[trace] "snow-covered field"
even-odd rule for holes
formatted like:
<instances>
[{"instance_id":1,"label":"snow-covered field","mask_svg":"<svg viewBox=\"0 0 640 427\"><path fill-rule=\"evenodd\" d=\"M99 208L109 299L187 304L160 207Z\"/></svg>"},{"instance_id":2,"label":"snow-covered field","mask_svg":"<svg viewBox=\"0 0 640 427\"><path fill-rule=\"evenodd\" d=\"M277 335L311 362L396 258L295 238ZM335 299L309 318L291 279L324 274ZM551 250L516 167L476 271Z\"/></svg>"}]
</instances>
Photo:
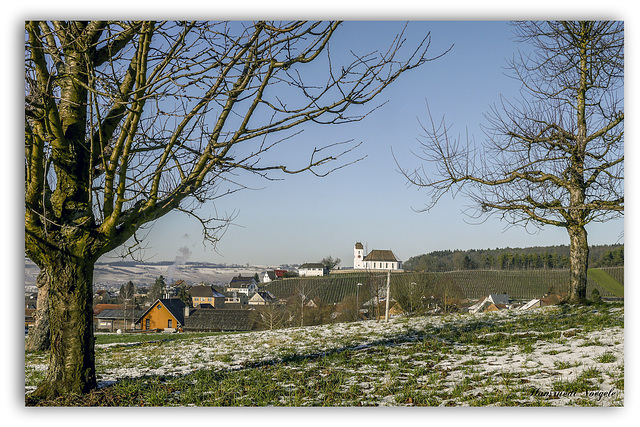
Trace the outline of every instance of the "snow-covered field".
<instances>
[{"instance_id":1,"label":"snow-covered field","mask_svg":"<svg viewBox=\"0 0 640 427\"><path fill-rule=\"evenodd\" d=\"M142 263L129 265L105 264L97 263L94 269L94 281L96 288L100 289L108 285L117 287L130 281L137 285L145 284L150 286L161 274L169 284L180 279L190 284L208 283L216 285L228 284L234 276L253 276L256 272L261 276L263 272L274 268L267 266L244 266L222 267L213 265L197 264L171 264L167 265L157 264L146 264ZM25 287L34 288L39 270L37 266L29 260L25 260Z\"/></svg>"},{"instance_id":2,"label":"snow-covered field","mask_svg":"<svg viewBox=\"0 0 640 427\"><path fill-rule=\"evenodd\" d=\"M315 361L325 355L350 351L350 364L333 357L332 369L341 371L348 377L344 386L357 387L367 404L396 406L415 403L422 397L441 406L479 404L485 406L500 405L500 396L511 394L510 400L524 405L577 406L619 406L623 404L624 353L623 308L579 308L581 319L602 316L615 320L615 327L608 323L577 325L571 324L571 318L547 323L544 318L560 317L561 308L548 307L525 312L503 311L498 313L470 314L435 317L393 318L388 323L369 321L246 333L195 337L155 343L101 344L96 346L97 373L100 385L111 384L121 379L157 375L170 376L187 374L203 369L232 370L267 362L276 363L292 355L304 356L309 362L297 367L301 376L316 370ZM46 369L44 357L29 355L25 369L27 392L32 389L30 377ZM372 356L372 350L384 348L385 360ZM376 384L389 383L387 391L382 394ZM414 397L406 400L408 383ZM484 396L491 396L486 405L482 404ZM519 329L517 325L526 325L527 330Z\"/></svg>"}]
</instances>

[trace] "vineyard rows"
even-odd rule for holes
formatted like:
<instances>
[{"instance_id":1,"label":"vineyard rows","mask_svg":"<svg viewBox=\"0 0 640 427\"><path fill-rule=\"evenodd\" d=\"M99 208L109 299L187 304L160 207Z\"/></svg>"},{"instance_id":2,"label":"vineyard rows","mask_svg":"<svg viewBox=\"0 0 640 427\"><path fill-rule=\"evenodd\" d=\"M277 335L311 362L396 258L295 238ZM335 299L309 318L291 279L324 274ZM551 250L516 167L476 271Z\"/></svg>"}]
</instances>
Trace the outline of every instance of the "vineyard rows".
<instances>
[{"instance_id":1,"label":"vineyard rows","mask_svg":"<svg viewBox=\"0 0 640 427\"><path fill-rule=\"evenodd\" d=\"M460 299L478 299L493 293L507 293L511 298L522 300L537 298L550 293L562 294L568 292L569 270L561 270L526 270L516 271L494 270L469 270L446 272L408 272L391 274L390 288L391 296L396 299L400 295L421 295L427 297L444 293ZM307 300L321 301L326 304L337 304L349 298L358 298L361 304L375 296L376 292L383 297L386 293L387 273L374 272L350 273L333 274L321 277L301 277L278 280L264 285L264 289L268 290L276 297L286 299L303 296ZM624 285L624 267L603 268L602 269ZM592 290L597 288L602 296L614 296L589 277L587 285L587 296L591 295Z\"/></svg>"}]
</instances>

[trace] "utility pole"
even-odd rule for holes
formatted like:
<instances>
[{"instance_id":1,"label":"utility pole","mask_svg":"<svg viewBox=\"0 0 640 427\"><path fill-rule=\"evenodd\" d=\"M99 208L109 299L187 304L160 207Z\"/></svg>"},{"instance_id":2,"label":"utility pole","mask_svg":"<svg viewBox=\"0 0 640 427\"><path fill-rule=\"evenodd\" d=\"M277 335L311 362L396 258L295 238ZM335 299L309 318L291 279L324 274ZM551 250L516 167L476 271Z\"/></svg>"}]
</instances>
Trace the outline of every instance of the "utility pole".
<instances>
[{"instance_id":1,"label":"utility pole","mask_svg":"<svg viewBox=\"0 0 640 427\"><path fill-rule=\"evenodd\" d=\"M356 306L356 320L360 320L360 315L359 317L360 312L359 307L359 287L362 286L362 283L357 283L356 292L357 301Z\"/></svg>"},{"instance_id":2,"label":"utility pole","mask_svg":"<svg viewBox=\"0 0 640 427\"><path fill-rule=\"evenodd\" d=\"M411 282L410 285L410 313L413 314L413 289L416 284L415 282Z\"/></svg>"},{"instance_id":3,"label":"utility pole","mask_svg":"<svg viewBox=\"0 0 640 427\"><path fill-rule=\"evenodd\" d=\"M389 315L389 309L390 289L390 270L388 270L387 277L386 299L385 318L385 322L388 323Z\"/></svg>"}]
</instances>

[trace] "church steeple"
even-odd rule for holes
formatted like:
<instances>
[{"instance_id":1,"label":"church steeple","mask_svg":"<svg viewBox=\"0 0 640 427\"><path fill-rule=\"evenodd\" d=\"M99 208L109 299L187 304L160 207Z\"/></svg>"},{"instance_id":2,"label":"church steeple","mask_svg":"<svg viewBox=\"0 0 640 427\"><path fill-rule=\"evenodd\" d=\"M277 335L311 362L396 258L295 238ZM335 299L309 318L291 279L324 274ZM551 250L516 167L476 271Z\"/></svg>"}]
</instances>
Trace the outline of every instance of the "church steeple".
<instances>
[{"instance_id":1,"label":"church steeple","mask_svg":"<svg viewBox=\"0 0 640 427\"><path fill-rule=\"evenodd\" d=\"M363 263L364 255L364 248L361 242L357 242L354 247L354 269L363 269L364 267L364 261Z\"/></svg>"}]
</instances>

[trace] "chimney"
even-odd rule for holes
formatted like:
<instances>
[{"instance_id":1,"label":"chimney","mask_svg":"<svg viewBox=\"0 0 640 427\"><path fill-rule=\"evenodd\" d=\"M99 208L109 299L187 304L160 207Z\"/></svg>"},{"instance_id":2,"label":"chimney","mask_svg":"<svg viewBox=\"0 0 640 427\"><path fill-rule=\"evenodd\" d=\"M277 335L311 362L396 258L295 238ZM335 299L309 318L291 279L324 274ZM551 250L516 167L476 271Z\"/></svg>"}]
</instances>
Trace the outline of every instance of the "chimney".
<instances>
[{"instance_id":1,"label":"chimney","mask_svg":"<svg viewBox=\"0 0 640 427\"><path fill-rule=\"evenodd\" d=\"M187 304L187 306L185 306L184 311L184 318L189 317L190 312L190 308Z\"/></svg>"}]
</instances>

